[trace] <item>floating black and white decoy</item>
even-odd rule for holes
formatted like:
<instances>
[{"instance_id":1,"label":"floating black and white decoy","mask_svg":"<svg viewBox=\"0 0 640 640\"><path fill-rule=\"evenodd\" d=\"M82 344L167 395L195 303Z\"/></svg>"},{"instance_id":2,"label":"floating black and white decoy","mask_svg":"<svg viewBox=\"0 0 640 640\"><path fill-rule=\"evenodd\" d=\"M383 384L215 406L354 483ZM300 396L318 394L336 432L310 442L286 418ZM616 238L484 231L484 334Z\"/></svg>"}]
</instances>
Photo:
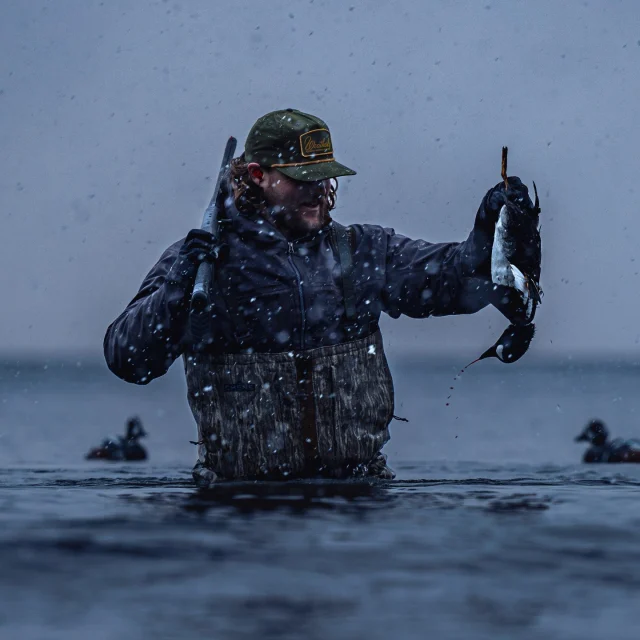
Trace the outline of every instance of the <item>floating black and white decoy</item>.
<instances>
[{"instance_id":1,"label":"floating black and white decoy","mask_svg":"<svg viewBox=\"0 0 640 640\"><path fill-rule=\"evenodd\" d=\"M86 455L85 459L92 460L97 459L123 461L134 461L145 460L147 457L147 453L144 447L140 444L139 439L148 435L143 427L140 418L133 416L127 420L125 437L119 436L107 438L102 442L100 446L92 448Z\"/></svg>"},{"instance_id":2,"label":"floating black and white decoy","mask_svg":"<svg viewBox=\"0 0 640 640\"><path fill-rule=\"evenodd\" d=\"M594 419L588 422L581 434L575 438L575 442L589 442L591 445L583 455L583 462L590 463L606 462L611 463L640 463L640 440L634 439L618 439L610 440L608 430L601 420Z\"/></svg>"}]
</instances>

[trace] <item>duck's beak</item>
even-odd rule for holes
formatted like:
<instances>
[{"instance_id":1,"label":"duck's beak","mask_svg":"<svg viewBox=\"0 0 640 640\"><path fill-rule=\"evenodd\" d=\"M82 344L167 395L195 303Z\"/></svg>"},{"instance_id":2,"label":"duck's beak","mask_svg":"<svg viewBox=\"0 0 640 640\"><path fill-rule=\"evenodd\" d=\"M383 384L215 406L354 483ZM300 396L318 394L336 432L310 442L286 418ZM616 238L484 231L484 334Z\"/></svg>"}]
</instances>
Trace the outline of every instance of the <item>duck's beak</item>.
<instances>
[{"instance_id":1,"label":"duck's beak","mask_svg":"<svg viewBox=\"0 0 640 640\"><path fill-rule=\"evenodd\" d=\"M574 441L577 442L590 441L590 439L587 434L583 432L584 433L582 433L576 437L575 437Z\"/></svg>"},{"instance_id":2,"label":"duck's beak","mask_svg":"<svg viewBox=\"0 0 640 640\"><path fill-rule=\"evenodd\" d=\"M479 357L464 367L465 369L474 364L484 359L491 357L497 357L496 346L494 345L488 349Z\"/></svg>"}]
</instances>

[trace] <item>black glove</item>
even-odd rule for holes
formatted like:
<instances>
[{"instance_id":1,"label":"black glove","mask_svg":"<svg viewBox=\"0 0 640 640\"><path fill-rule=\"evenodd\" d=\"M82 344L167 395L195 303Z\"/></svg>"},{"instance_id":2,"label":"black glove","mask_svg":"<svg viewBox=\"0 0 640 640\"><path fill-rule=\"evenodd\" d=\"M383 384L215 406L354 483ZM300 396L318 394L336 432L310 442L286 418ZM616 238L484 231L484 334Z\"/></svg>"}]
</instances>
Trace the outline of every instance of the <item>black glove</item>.
<instances>
[{"instance_id":1,"label":"black glove","mask_svg":"<svg viewBox=\"0 0 640 640\"><path fill-rule=\"evenodd\" d=\"M475 225L478 229L483 231L493 237L494 232L494 228L499 216L500 210L507 200L515 202L524 210L533 210L533 203L529 196L528 189L517 176L508 177L509 189L506 188L503 181L499 183L487 192L482 201L477 213Z\"/></svg>"},{"instance_id":2,"label":"black glove","mask_svg":"<svg viewBox=\"0 0 640 640\"><path fill-rule=\"evenodd\" d=\"M181 248L175 261L167 275L167 280L169 284L178 289L186 296L191 294L200 264L205 261L213 262L217 256L217 246L212 234L202 229L193 229L188 234Z\"/></svg>"}]
</instances>

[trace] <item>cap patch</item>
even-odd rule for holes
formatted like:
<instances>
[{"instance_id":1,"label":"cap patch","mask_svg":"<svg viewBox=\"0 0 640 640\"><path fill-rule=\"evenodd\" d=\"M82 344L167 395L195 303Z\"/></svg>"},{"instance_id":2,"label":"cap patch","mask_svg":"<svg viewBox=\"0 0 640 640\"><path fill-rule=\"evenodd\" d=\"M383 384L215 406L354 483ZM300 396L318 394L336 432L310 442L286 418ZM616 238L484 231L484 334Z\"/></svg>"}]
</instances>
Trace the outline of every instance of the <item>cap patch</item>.
<instances>
[{"instance_id":1,"label":"cap patch","mask_svg":"<svg viewBox=\"0 0 640 640\"><path fill-rule=\"evenodd\" d=\"M306 158L312 158L318 156L331 155L333 151L330 134L327 129L316 129L306 132L300 136L300 145L302 155Z\"/></svg>"}]
</instances>

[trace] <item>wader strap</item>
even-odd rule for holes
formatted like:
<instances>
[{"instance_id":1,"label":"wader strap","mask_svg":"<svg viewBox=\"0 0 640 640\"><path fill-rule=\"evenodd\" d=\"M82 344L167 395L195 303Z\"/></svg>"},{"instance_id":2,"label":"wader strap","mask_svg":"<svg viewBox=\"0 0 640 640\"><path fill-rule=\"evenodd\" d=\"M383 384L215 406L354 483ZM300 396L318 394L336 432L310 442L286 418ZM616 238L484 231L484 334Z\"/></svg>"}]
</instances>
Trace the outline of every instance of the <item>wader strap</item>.
<instances>
[{"instance_id":1,"label":"wader strap","mask_svg":"<svg viewBox=\"0 0 640 640\"><path fill-rule=\"evenodd\" d=\"M307 470L314 473L318 471L318 438L316 424L315 399L313 389L313 363L310 356L296 354L297 396L300 402L301 412L301 426Z\"/></svg>"},{"instance_id":2,"label":"wader strap","mask_svg":"<svg viewBox=\"0 0 640 640\"><path fill-rule=\"evenodd\" d=\"M331 223L331 232L336 246L341 267L341 273L345 312L347 320L352 321L356 319L356 309L355 288L353 280L353 264L351 244L351 234L348 228L334 221Z\"/></svg>"}]
</instances>

